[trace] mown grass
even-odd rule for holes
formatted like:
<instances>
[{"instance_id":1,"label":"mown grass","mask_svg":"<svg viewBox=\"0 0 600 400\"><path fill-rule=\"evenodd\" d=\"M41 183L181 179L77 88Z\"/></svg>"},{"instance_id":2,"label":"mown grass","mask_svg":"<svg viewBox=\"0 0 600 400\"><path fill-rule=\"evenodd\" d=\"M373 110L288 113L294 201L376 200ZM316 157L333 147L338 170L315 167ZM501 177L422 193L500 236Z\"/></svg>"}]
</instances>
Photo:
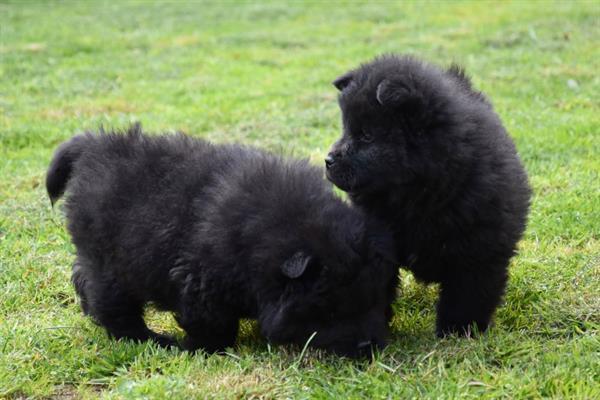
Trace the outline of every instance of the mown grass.
<instances>
[{"instance_id":1,"label":"mown grass","mask_svg":"<svg viewBox=\"0 0 600 400\"><path fill-rule=\"evenodd\" d=\"M169 398L227 397L302 398L600 398L600 117L598 65L600 32L597 2L447 2L425 3L375 2L364 4L349 2L238 3L58 2L0 2L0 397ZM219 142L238 141L311 159L317 165L340 130L335 89L329 84L339 73L382 52L412 53L442 64L464 63L478 87L488 93L514 138L529 171L535 193L529 227L511 268L511 280L503 307L498 310L495 327L480 339L436 339L433 333L435 288L423 288L403 272L402 294L396 304L391 345L370 362L358 363L309 351L301 358L299 349L271 348L257 333L253 322L244 322L238 344L225 356L193 356L148 345L112 341L79 312L69 278L73 252L61 212L51 209L43 188L44 172L54 147L77 131L105 126L122 127L137 119L150 131L181 130ZM177 327L170 316L149 312L154 328L173 332Z\"/></svg>"}]
</instances>

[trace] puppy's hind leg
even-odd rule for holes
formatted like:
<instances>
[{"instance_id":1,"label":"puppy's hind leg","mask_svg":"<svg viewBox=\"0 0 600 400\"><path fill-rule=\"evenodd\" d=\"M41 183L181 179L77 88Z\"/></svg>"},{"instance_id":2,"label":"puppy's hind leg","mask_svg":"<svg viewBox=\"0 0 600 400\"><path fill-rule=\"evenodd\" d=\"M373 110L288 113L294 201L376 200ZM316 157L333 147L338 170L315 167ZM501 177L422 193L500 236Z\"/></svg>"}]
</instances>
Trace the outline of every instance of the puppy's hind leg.
<instances>
[{"instance_id":1,"label":"puppy's hind leg","mask_svg":"<svg viewBox=\"0 0 600 400\"><path fill-rule=\"evenodd\" d=\"M168 336L159 334L154 332L148 328L143 319L143 304L133 299L115 282L111 280L106 280L101 278L94 281L88 280L85 284L85 291L88 314L94 318L98 324L104 327L110 336L119 339L123 338L138 341L152 340L162 347L177 346L177 342L172 338Z\"/></svg>"},{"instance_id":2,"label":"puppy's hind leg","mask_svg":"<svg viewBox=\"0 0 600 400\"><path fill-rule=\"evenodd\" d=\"M181 282L181 296L176 319L179 324L186 332L186 336L183 341L182 346L185 350L194 351L201 349L208 353L222 352L226 348L234 345L239 326L239 318L223 303L215 298L214 294L203 292L201 283L199 278L187 273L183 270L173 272L173 277Z\"/></svg>"}]
</instances>

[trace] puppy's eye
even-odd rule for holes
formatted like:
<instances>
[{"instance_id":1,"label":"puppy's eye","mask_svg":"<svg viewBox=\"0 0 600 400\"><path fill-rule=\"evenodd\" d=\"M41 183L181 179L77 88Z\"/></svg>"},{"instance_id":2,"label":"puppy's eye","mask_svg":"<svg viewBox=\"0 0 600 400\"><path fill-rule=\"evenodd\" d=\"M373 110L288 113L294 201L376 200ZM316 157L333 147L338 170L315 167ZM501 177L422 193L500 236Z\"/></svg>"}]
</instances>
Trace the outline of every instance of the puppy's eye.
<instances>
[{"instance_id":1,"label":"puppy's eye","mask_svg":"<svg viewBox=\"0 0 600 400\"><path fill-rule=\"evenodd\" d=\"M368 132L363 131L362 135L360 136L359 140L364 143L371 143L374 139L373 135L368 133Z\"/></svg>"}]
</instances>

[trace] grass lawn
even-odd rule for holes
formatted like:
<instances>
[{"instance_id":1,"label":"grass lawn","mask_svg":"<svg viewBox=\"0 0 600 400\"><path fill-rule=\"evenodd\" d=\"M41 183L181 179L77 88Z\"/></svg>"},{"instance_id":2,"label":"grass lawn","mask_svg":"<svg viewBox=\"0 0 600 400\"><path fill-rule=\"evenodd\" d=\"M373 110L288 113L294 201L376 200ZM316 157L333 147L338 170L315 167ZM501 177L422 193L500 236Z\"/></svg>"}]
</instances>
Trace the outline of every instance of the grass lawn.
<instances>
[{"instance_id":1,"label":"grass lawn","mask_svg":"<svg viewBox=\"0 0 600 400\"><path fill-rule=\"evenodd\" d=\"M2 1L0 11L0 398L206 398L541 398L600 399L600 5L591 1L525 2L349 3L234 3L60 2ZM341 129L333 79L346 70L382 52L413 53L444 65L454 61L464 64L477 86L490 96L523 156L535 191L529 227L511 267L511 279L503 306L498 310L495 327L480 339L437 339L434 335L435 287L423 288L405 271L394 315L392 344L370 362L354 362L311 351L270 346L257 333L254 321L243 322L238 344L223 356L190 355L145 344L112 341L80 312L69 279L74 253L60 208L52 210L44 189L44 174L54 148L77 131L105 126L119 128L139 119L148 131L181 130L219 142L237 141L307 158L318 165ZM152 327L163 332L177 330L171 315L148 312Z\"/></svg>"}]
</instances>

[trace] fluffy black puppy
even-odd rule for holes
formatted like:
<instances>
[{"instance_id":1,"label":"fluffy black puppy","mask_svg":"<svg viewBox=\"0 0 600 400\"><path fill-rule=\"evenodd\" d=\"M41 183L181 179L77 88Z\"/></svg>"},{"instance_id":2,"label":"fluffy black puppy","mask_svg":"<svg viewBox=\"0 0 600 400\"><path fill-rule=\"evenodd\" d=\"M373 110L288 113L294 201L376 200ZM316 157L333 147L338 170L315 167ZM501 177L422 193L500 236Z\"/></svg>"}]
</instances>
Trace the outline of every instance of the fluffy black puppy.
<instances>
[{"instance_id":1,"label":"fluffy black puppy","mask_svg":"<svg viewBox=\"0 0 600 400\"><path fill-rule=\"evenodd\" d=\"M361 212L348 206L332 194L331 185L322 179L322 171L301 160L285 160L254 149L231 145L215 145L183 135L146 136L136 125L124 133L77 135L58 148L47 174L47 190L53 203L68 189L66 208L68 227L77 250L72 279L84 312L91 316L115 338L152 339L163 345L175 344L172 338L149 331L143 320L143 306L150 301L161 309L174 311L179 324L187 332L182 347L191 350L201 348L210 353L234 344L240 318L257 318L262 332L271 342L303 344L317 331L310 345L350 356L359 356L384 345L397 279L388 251L394 247L390 236L366 220Z\"/></svg>"},{"instance_id":2,"label":"fluffy black puppy","mask_svg":"<svg viewBox=\"0 0 600 400\"><path fill-rule=\"evenodd\" d=\"M326 160L327 176L337 186L348 193L353 202L371 214L391 222L401 263L410 269L420 281L441 283L441 291L437 309L437 333L441 336L449 333L470 334L473 324L482 332L486 329L505 289L508 264L525 229L530 196L527 176L511 139L485 96L472 88L470 80L458 66L443 70L410 57L383 56L338 78L333 84L341 91L339 98L343 122L343 136L333 146Z\"/></svg>"}]
</instances>

